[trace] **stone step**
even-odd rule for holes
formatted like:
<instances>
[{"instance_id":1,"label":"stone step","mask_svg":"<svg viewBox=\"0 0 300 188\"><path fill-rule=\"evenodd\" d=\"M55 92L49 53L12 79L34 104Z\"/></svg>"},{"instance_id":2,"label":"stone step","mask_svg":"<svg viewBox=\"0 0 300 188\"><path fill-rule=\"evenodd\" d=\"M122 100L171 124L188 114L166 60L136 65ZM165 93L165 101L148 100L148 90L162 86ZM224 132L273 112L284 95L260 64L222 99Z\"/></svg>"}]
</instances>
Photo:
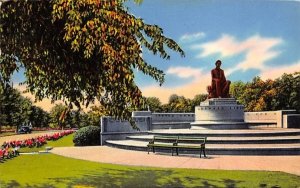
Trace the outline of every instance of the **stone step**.
<instances>
[{"instance_id":1,"label":"stone step","mask_svg":"<svg viewBox=\"0 0 300 188\"><path fill-rule=\"evenodd\" d=\"M206 144L206 153L209 155L300 155L300 142L295 144ZM143 141L129 140L107 140L105 144L112 147L116 147L124 149L136 150L147 151L147 146L148 142ZM183 149L178 152L181 153L187 153L195 154L199 152L199 151ZM159 149L156 151L160 152L169 150L171 149Z\"/></svg>"},{"instance_id":2,"label":"stone step","mask_svg":"<svg viewBox=\"0 0 300 188\"><path fill-rule=\"evenodd\" d=\"M300 143L300 136L296 135L298 136L277 136L269 137L271 136L265 137L217 137L207 137L207 144L271 144L290 143ZM132 140L150 142L148 141L152 140L154 135L140 135L136 136L128 136L127 139Z\"/></svg>"},{"instance_id":3,"label":"stone step","mask_svg":"<svg viewBox=\"0 0 300 188\"><path fill-rule=\"evenodd\" d=\"M161 135L168 135L189 136L196 136L215 137L263 137L284 136L299 136L300 134L300 129L287 129L273 128L265 129L267 128L261 129L256 129L250 129L228 130L220 130L198 129L159 129L147 132L150 134Z\"/></svg>"}]
</instances>

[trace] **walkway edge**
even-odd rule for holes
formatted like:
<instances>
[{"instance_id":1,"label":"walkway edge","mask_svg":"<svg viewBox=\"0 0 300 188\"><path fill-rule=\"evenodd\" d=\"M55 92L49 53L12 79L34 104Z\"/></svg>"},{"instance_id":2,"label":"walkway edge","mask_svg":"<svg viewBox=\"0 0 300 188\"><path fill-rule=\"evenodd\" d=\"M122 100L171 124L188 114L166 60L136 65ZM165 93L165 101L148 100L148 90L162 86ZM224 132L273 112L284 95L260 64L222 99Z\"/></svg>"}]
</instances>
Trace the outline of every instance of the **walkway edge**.
<instances>
[{"instance_id":1,"label":"walkway edge","mask_svg":"<svg viewBox=\"0 0 300 188\"><path fill-rule=\"evenodd\" d=\"M154 153L146 154L148 152L127 150L102 146L89 146L85 147L57 147L50 151L51 153L67 157L97 162L106 163L135 166L157 167L168 168L180 168L203 169L232 170L249 170L272 171L279 171L297 175L300 176L300 156L227 156L218 155L216 156L208 156L208 158L201 158L194 156L173 156L169 153L159 154Z\"/></svg>"}]
</instances>

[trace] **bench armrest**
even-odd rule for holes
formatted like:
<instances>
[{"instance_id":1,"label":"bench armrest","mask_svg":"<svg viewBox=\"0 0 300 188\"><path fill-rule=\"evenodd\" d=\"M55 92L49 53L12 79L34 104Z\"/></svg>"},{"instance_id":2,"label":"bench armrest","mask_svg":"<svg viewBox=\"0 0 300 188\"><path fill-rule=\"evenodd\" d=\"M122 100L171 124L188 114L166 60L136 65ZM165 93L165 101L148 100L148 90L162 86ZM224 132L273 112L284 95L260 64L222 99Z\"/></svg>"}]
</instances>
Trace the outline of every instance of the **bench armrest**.
<instances>
[{"instance_id":1,"label":"bench armrest","mask_svg":"<svg viewBox=\"0 0 300 188\"><path fill-rule=\"evenodd\" d=\"M154 140L150 140L152 141L149 141L149 144L154 144Z\"/></svg>"}]
</instances>

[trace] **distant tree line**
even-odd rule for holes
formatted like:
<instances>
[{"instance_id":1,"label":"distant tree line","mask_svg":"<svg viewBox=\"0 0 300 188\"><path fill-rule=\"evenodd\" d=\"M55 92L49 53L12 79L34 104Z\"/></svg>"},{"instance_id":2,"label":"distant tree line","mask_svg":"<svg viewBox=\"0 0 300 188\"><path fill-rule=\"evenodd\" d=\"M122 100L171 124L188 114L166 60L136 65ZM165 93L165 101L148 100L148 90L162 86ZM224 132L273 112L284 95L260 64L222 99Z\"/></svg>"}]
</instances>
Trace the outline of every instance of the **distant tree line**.
<instances>
[{"instance_id":1,"label":"distant tree line","mask_svg":"<svg viewBox=\"0 0 300 188\"><path fill-rule=\"evenodd\" d=\"M260 77L256 77L250 82L244 83L240 81L231 84L230 92L231 96L236 98L239 102L245 106L245 111L267 111L287 109L295 109L300 113L300 72L296 72L293 74L283 74L281 77L274 80L269 79L264 82Z\"/></svg>"},{"instance_id":2,"label":"distant tree line","mask_svg":"<svg viewBox=\"0 0 300 188\"><path fill-rule=\"evenodd\" d=\"M81 110L68 110L69 108L65 105L61 104L57 104L48 112L37 106L33 105L33 103L30 99L25 97L21 95L20 91L14 88L11 85L2 83L0 85L0 134L3 126L17 129L23 125L31 125L32 127L45 128L51 127L52 128L63 128L76 127L78 128L90 125L99 126L101 116L106 115L106 111L102 108L98 106L92 106L88 112L84 112ZM63 114L65 117L61 118Z\"/></svg>"},{"instance_id":3,"label":"distant tree line","mask_svg":"<svg viewBox=\"0 0 300 188\"><path fill-rule=\"evenodd\" d=\"M0 132L1 130L1 126L12 126L17 128L22 125L26 125L30 124L35 127L47 127L49 122L50 118L49 114L41 108L33 105L30 99L22 96L20 92L16 89L15 89L10 85L1 83L0 86Z\"/></svg>"}]
</instances>

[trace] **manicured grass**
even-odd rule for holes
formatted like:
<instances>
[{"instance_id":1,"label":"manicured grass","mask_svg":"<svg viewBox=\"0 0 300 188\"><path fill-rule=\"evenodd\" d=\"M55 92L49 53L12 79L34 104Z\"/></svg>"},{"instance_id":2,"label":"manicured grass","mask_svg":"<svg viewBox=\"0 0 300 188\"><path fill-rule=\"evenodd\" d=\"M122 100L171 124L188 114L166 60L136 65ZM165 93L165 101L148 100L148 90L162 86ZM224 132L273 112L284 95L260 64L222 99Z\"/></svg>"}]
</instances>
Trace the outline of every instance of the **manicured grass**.
<instances>
[{"instance_id":1,"label":"manicured grass","mask_svg":"<svg viewBox=\"0 0 300 188\"><path fill-rule=\"evenodd\" d=\"M24 153L33 152L37 152L43 150L45 150L45 147L51 146L54 147L65 147L74 146L73 140L74 134L75 133L68 135L61 138L55 141L47 141L47 144L43 145L42 147L38 147L28 148L29 147L21 148L20 147L19 152Z\"/></svg>"},{"instance_id":2,"label":"manicured grass","mask_svg":"<svg viewBox=\"0 0 300 188\"><path fill-rule=\"evenodd\" d=\"M0 164L0 187L78 187L154 187L233 187L284 187L291 188L300 186L300 178L299 176L278 172L252 171L236 171L214 170L171 169L163 168L133 167L92 162L74 159L51 154L38 154L34 155L22 155Z\"/></svg>"}]
</instances>

